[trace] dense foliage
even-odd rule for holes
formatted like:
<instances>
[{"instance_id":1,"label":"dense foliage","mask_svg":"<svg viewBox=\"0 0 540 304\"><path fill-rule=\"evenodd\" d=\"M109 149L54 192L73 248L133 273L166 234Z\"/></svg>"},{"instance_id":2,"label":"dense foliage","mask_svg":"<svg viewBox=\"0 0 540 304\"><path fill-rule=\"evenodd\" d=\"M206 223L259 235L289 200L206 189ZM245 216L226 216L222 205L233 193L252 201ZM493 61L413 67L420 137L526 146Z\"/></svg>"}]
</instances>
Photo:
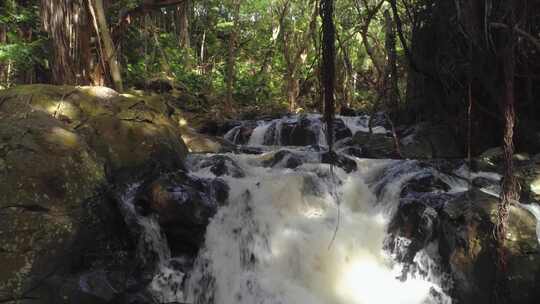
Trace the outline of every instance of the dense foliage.
<instances>
[{"instance_id":1,"label":"dense foliage","mask_svg":"<svg viewBox=\"0 0 540 304\"><path fill-rule=\"evenodd\" d=\"M320 1L314 0L82 0L5 0L0 5L0 86L5 87L24 83L89 84L110 86L120 90L119 83L128 89L153 89L156 83L168 83L176 89L204 97L229 112L249 108L257 111L276 108L293 111L323 111ZM537 2L521 0L510 6L505 1L493 0L471 3L467 1L399 0L335 0L336 94L337 107L351 107L368 111L385 109L398 124L429 120L442 121L456 127L456 136L464 139L471 128L472 144L478 143L477 153L486 147L500 144L499 137L485 136L483 130L489 127L501 134L504 124L501 96L505 95L504 68L506 58L515 65L516 110L519 118L517 128L529 129L540 109L536 101L540 96L538 81L540 73L539 6ZM62 12L68 26L50 24L54 12ZM103 23L97 22L101 12L104 17ZM470 128L465 128L469 119L473 121ZM518 134L518 138L527 141L526 136ZM510 37L507 29L514 27Z\"/></svg>"},{"instance_id":2,"label":"dense foliage","mask_svg":"<svg viewBox=\"0 0 540 304\"><path fill-rule=\"evenodd\" d=\"M153 1L124 0L120 1L105 1L106 12L121 64L123 77L128 87L144 88L150 79L169 79L192 92L227 96L228 62L234 62L232 93L236 105L294 104L297 108L315 109L320 108L321 23L318 17L319 1L309 0L295 1L285 0L213 1L185 1L177 5L166 5L169 1L154 1L164 5L144 6ZM336 2L337 56L337 99L340 104L352 106L371 106L380 98L385 57L384 32L385 23L383 12L389 9L389 5L380 1L362 0L346 0ZM0 49L2 68L1 86L6 86L28 82L46 82L52 78L50 67L51 57L44 48L50 36L42 31L39 1L20 1L8 0L3 4L0 22L3 32L8 33ZM402 52L398 44L400 72L406 70ZM39 79L23 77L30 68L38 72ZM400 88L405 88L405 77L400 78ZM237 37L231 45L232 36ZM234 15L238 5L238 16ZM94 40L92 47L98 48Z\"/></svg>"}]
</instances>

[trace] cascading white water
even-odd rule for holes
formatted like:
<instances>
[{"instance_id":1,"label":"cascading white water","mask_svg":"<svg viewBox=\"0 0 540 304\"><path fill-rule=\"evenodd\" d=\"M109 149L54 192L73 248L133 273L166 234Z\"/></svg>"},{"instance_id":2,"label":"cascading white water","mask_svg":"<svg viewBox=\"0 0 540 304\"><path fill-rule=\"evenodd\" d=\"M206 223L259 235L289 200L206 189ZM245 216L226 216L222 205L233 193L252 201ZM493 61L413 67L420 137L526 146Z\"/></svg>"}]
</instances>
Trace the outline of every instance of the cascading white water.
<instances>
[{"instance_id":1,"label":"cascading white water","mask_svg":"<svg viewBox=\"0 0 540 304\"><path fill-rule=\"evenodd\" d=\"M369 123L370 117L367 115L363 115L361 116L338 116L337 118L342 120L347 127L351 130L352 134L354 134L357 132L369 132ZM375 134L386 134L387 130L381 126L374 126L371 131Z\"/></svg>"},{"instance_id":2,"label":"cascading white water","mask_svg":"<svg viewBox=\"0 0 540 304\"><path fill-rule=\"evenodd\" d=\"M171 253L166 239L162 232L155 216L140 216L137 212L134 203L134 197L140 185L137 183L130 186L120 200L120 210L128 226L139 230L136 234L139 238L137 241L137 253L139 261L143 264L150 265L153 269L153 277L149 287L149 291L154 298L164 303L171 302L183 297L181 286L185 274L172 268L170 264L176 259L171 258Z\"/></svg>"},{"instance_id":3,"label":"cascading white water","mask_svg":"<svg viewBox=\"0 0 540 304\"><path fill-rule=\"evenodd\" d=\"M265 136L268 129L272 126L273 122L273 121L267 122L269 121L263 121L258 124L258 125L253 131L251 135L249 140L248 145L253 146L263 145L264 143Z\"/></svg>"},{"instance_id":4,"label":"cascading white water","mask_svg":"<svg viewBox=\"0 0 540 304\"><path fill-rule=\"evenodd\" d=\"M400 165L392 161L364 160L357 159L359 171L348 174L338 168L334 168L335 177L331 174L329 165L314 163L305 163L294 170L279 168L263 168L260 162L269 156L228 155L246 172L244 178L223 177L230 188L228 205L220 209L207 228L205 247L201 252L186 285L184 301L190 303L220 303L224 304L241 303L328 303L361 304L398 303L451 303L450 299L436 283L440 283L435 274L413 276L403 283L396 278L401 274L401 269L383 249L389 217L397 205L401 186L407 177L398 178L386 186L384 193L377 198L367 182L375 179L387 165ZM199 169L193 165L194 175L205 177L214 176L207 168ZM429 263L429 257L424 254L422 263ZM336 226L339 230L333 239Z\"/></svg>"},{"instance_id":5,"label":"cascading white water","mask_svg":"<svg viewBox=\"0 0 540 304\"><path fill-rule=\"evenodd\" d=\"M304 114L302 115L294 115L268 121L258 121L256 127L252 130L247 144L251 146L259 146L264 145L275 146L279 146L283 144L282 137L283 124L290 124L298 126L300 120L304 119L309 121L309 128L316 137L316 144L321 147L327 147L327 140L322 115L318 114ZM370 117L366 115L351 117L337 115L334 119L342 121L346 128L348 128L353 136L357 132L369 132L369 123ZM238 143L238 138L242 129L242 125L233 128L224 135L224 138L234 143ZM373 126L371 131L376 134L387 134L388 132L383 126Z\"/></svg>"}]
</instances>

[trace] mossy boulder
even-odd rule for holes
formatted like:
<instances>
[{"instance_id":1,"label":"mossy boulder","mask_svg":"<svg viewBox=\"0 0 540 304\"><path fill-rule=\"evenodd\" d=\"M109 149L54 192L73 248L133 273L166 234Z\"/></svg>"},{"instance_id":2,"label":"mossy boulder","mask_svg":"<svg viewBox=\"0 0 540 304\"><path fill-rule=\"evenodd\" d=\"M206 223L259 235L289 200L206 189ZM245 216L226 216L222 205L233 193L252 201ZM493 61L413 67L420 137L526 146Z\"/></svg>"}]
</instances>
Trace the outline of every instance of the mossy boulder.
<instances>
[{"instance_id":1,"label":"mossy boulder","mask_svg":"<svg viewBox=\"0 0 540 304\"><path fill-rule=\"evenodd\" d=\"M100 186L105 184L105 174L103 164L80 136L68 129L60 122L50 118L44 113L30 113L26 119L10 118L1 118L0 123L0 155L3 165L0 169L0 293L7 292L21 293L29 276L36 273L36 268L44 268L50 270L44 261L68 248L73 239L74 233L83 221L83 211L81 207L85 201L95 195Z\"/></svg>"},{"instance_id":2,"label":"mossy boulder","mask_svg":"<svg viewBox=\"0 0 540 304\"><path fill-rule=\"evenodd\" d=\"M52 290L59 287L54 280L61 279L60 273L71 273L83 264L88 265L88 255L85 251L116 247L114 242L104 240L113 234L103 222L123 222L122 218L115 212L114 202L109 201L104 190L113 185L123 185L160 171L177 170L182 168L187 149L181 137L179 123L170 115L179 113L158 97L148 97L121 95L108 88L37 85L17 87L0 92L0 299L23 296L38 281ZM60 292L51 301L42 303L74 303L72 299L57 298ZM120 243L121 235L116 242Z\"/></svg>"},{"instance_id":3,"label":"mossy boulder","mask_svg":"<svg viewBox=\"0 0 540 304\"><path fill-rule=\"evenodd\" d=\"M121 95L111 89L102 87L82 87L38 85L16 87L2 92L1 97L0 115L25 119L29 114L38 112L48 114L49 118L63 123L64 127L79 135L104 163L109 176L120 175L124 178L130 175L136 175L164 167L175 169L181 168L181 161L188 151L181 137L178 121L171 117L179 111L158 96L144 97L125 94Z\"/></svg>"},{"instance_id":4,"label":"mossy boulder","mask_svg":"<svg viewBox=\"0 0 540 304\"><path fill-rule=\"evenodd\" d=\"M448 261L454 282L454 291L457 298L465 303L486 303L490 302L495 286L495 270L497 264L493 253L496 251L493 236L493 231L497 218L498 199L482 192L472 190L447 203L440 214L441 222L441 256ZM504 250L507 257L508 269L506 276L509 291L508 295L511 303L531 303L540 296L537 283L540 278L540 245L536 231L537 220L529 211L520 206L514 205L510 207L510 213L504 245Z\"/></svg>"},{"instance_id":5,"label":"mossy boulder","mask_svg":"<svg viewBox=\"0 0 540 304\"><path fill-rule=\"evenodd\" d=\"M498 198L475 189L458 194L447 194L442 197L438 186L430 186L424 189L420 188L421 193L405 189L408 193L401 199L399 208L389 227L390 237L387 243L390 249L395 252L398 259L405 263L411 263L419 250L425 249L431 244L438 244L437 260L440 254L442 270L448 273L453 283L450 289L451 296L460 303L492 303L493 292L496 287L497 250L493 232L497 222ZM508 303L534 303L540 296L538 285L540 277L540 244L537 233L537 220L525 205L511 205L503 249L507 262L507 271L504 276L508 289ZM404 237L411 240L405 251L397 245L395 236Z\"/></svg>"}]
</instances>

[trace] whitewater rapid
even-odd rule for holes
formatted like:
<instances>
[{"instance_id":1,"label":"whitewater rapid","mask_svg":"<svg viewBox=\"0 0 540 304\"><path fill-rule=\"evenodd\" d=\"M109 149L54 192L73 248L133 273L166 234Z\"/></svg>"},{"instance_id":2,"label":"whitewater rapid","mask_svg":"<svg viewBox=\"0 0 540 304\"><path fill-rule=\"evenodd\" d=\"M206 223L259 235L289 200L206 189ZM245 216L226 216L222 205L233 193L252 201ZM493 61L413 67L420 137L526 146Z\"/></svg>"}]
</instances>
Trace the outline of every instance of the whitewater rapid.
<instances>
[{"instance_id":1,"label":"whitewater rapid","mask_svg":"<svg viewBox=\"0 0 540 304\"><path fill-rule=\"evenodd\" d=\"M393 161L363 160L357 159L359 171L348 174L339 168L334 168L332 174L329 165L311 162L305 163L295 169L262 167L261 163L268 155L253 156L229 154L231 158L244 170L246 176L242 178L222 177L230 187L228 206L220 209L207 228L205 245L187 282L185 292L185 301L189 303L218 303L222 304L243 303L322 303L359 304L394 303L452 303L435 279L428 280L429 274L422 277L411 277L403 283L397 278L401 273L401 265L394 263L389 253L383 251L383 243L387 233L388 222L397 205L402 184L408 177L397 178L385 187L384 193L377 197L366 181L375 179L386 166L395 165ZM199 177L214 177L208 168L198 168L196 156L191 162L192 174Z\"/></svg>"}]
</instances>

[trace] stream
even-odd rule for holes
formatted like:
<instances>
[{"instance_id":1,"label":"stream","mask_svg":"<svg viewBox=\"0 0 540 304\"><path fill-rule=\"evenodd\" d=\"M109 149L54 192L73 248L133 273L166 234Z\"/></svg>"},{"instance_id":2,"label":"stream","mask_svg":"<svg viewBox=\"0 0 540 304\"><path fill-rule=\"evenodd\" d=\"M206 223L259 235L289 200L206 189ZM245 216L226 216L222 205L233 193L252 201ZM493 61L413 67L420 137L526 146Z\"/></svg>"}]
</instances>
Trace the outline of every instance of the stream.
<instances>
[{"instance_id":1,"label":"stream","mask_svg":"<svg viewBox=\"0 0 540 304\"><path fill-rule=\"evenodd\" d=\"M398 209L404 186L413 179L432 174L446 184L444 190L433 189L432 194L438 197L451 197L467 190L467 167L462 165L448 174L413 160L391 160L363 159L341 153L339 157L346 166L331 166L325 162L325 137L319 116L311 116L310 128L315 135L316 145L282 146L281 129L295 117L258 122L244 145L261 149L261 154L191 154L186 163L191 179L210 180L219 177L228 187L228 196L225 205L219 208L208 224L202 247L188 272L181 271L170 265L183 262L172 256L155 218L138 216L132 206L132 195L127 194L123 201L123 216L137 222L144 232L141 238L139 251L151 251L157 269L149 288L154 297L162 303L231 304L235 303L252 304L302 303L369 304L392 303L410 304L431 303L452 304L449 294L453 283L449 275L442 269L436 240L431 240L420 250L409 253L411 240L403 237L394 237L389 247L389 226ZM367 131L367 117L342 119L351 133ZM475 173L481 177L493 182L482 191L498 191L496 184L500 176L490 173ZM237 126L224 136L233 142L237 142L241 126ZM385 127L375 126L375 132L386 133ZM411 255L408 264L398 258Z\"/></svg>"}]
</instances>

